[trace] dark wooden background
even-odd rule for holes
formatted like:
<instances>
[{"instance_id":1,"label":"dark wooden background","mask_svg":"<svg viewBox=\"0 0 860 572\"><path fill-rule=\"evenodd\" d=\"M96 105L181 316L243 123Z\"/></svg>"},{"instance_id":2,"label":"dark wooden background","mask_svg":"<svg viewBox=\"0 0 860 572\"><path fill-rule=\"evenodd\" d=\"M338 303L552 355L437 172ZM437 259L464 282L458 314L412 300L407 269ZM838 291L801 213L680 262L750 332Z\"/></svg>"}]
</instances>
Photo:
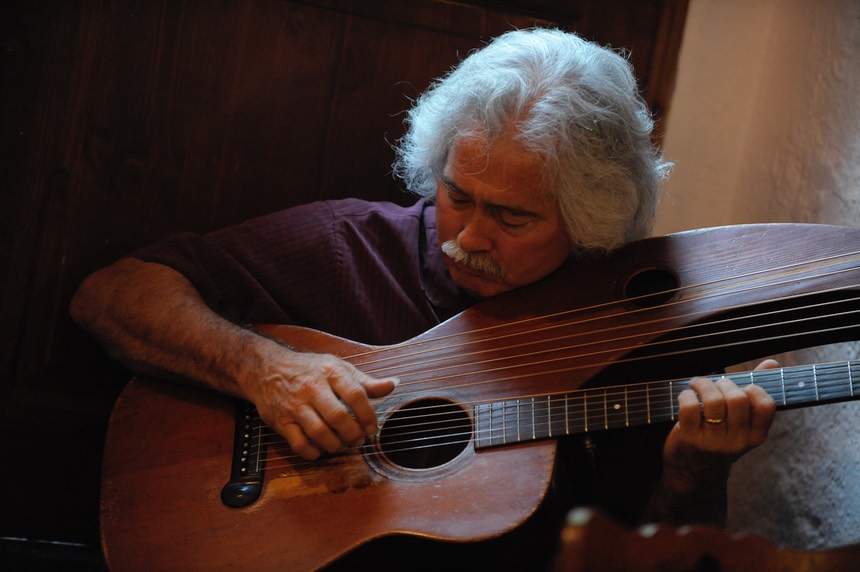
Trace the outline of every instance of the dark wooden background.
<instances>
[{"instance_id":1,"label":"dark wooden background","mask_svg":"<svg viewBox=\"0 0 860 572\"><path fill-rule=\"evenodd\" d=\"M390 176L391 145L402 133L403 110L430 82L484 40L514 27L552 24L629 51L648 102L659 118L667 109L686 10L686 0L391 1L377 0L0 0L3 47L0 57L0 143L0 284L2 288L0 331L0 562L74 560L98 567L98 494L101 450L109 409L129 374L108 359L68 317L68 301L83 277L132 249L175 230L206 231L267 212L316 199L355 196L406 203L413 201ZM72 542L67 548L33 541Z\"/></svg>"}]
</instances>

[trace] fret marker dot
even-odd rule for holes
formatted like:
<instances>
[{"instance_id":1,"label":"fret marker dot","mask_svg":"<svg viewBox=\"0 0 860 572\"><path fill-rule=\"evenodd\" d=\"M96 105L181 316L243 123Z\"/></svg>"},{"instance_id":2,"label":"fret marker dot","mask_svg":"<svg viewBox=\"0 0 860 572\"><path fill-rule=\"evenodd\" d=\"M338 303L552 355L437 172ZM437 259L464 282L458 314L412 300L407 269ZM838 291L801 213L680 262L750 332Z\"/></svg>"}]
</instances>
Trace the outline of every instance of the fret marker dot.
<instances>
[{"instance_id":1,"label":"fret marker dot","mask_svg":"<svg viewBox=\"0 0 860 572\"><path fill-rule=\"evenodd\" d=\"M621 409L621 408L620 404L617 403L613 405L613 409L617 411L617 410Z\"/></svg>"},{"instance_id":2,"label":"fret marker dot","mask_svg":"<svg viewBox=\"0 0 860 572\"><path fill-rule=\"evenodd\" d=\"M802 381L798 383L798 387L803 388L805 386L805 382L802 382Z\"/></svg>"}]
</instances>

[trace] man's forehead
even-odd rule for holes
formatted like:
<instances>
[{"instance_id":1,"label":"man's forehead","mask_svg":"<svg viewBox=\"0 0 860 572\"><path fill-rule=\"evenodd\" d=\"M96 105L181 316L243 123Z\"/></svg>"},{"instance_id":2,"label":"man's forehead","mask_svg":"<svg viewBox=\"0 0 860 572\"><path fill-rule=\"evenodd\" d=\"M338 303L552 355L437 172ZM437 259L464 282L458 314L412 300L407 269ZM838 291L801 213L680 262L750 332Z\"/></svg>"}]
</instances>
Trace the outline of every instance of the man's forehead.
<instances>
[{"instance_id":1,"label":"man's forehead","mask_svg":"<svg viewBox=\"0 0 860 572\"><path fill-rule=\"evenodd\" d=\"M507 192L514 191L523 196L542 196L544 159L539 155L512 137L502 137L491 142L479 135L463 136L455 141L450 150L444 172L445 179L467 190L464 179L474 178L500 191Z\"/></svg>"}]
</instances>

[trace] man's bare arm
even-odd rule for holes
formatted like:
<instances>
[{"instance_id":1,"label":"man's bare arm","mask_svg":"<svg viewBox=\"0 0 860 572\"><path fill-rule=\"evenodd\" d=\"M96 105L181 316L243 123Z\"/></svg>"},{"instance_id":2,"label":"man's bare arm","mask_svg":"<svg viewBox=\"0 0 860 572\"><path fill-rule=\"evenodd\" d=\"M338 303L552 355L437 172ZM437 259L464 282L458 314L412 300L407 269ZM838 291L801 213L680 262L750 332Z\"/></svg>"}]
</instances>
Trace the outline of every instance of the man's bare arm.
<instances>
[{"instance_id":1,"label":"man's bare arm","mask_svg":"<svg viewBox=\"0 0 860 572\"><path fill-rule=\"evenodd\" d=\"M136 372L190 381L254 402L263 419L287 439L294 451L308 458L316 458L322 451L335 452L363 441L366 435L377 431L376 417L367 397L383 396L394 388L394 380L377 380L364 374L349 364L331 355L293 352L274 341L224 319L207 306L191 283L182 275L169 267L132 258L125 258L87 277L71 301L72 317L102 344L110 355Z\"/></svg>"}]
</instances>

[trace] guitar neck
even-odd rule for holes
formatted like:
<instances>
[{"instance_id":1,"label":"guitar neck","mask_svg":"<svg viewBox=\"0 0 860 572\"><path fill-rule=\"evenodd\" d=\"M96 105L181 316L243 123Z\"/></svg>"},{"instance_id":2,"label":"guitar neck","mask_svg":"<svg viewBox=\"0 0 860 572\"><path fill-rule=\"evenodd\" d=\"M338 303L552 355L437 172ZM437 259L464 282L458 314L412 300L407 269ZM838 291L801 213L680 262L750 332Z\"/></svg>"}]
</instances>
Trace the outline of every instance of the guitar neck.
<instances>
[{"instance_id":1,"label":"guitar neck","mask_svg":"<svg viewBox=\"0 0 860 572\"><path fill-rule=\"evenodd\" d=\"M689 386L687 379L579 390L567 393L533 396L476 405L474 411L476 422L475 448L478 449L540 439L587 433L595 431L676 421L677 413L677 398L679 393ZM740 387L753 384L762 388L773 398L780 409L851 400L860 398L860 385L855 389L854 375L860 375L860 361L845 361L730 374L712 378L727 377Z\"/></svg>"}]
</instances>

